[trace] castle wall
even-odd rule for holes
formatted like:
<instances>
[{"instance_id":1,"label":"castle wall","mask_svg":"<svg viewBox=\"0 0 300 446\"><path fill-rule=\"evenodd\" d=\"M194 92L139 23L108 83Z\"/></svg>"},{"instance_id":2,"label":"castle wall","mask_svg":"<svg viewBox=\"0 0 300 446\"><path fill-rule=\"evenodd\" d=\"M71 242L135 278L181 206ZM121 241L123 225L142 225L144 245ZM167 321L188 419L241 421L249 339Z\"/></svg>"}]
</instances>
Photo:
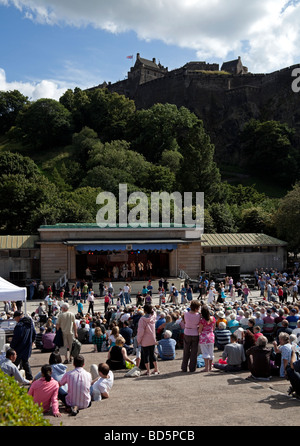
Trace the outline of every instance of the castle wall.
<instances>
[{"instance_id":1,"label":"castle wall","mask_svg":"<svg viewBox=\"0 0 300 446\"><path fill-rule=\"evenodd\" d=\"M239 134L245 123L251 119L274 120L285 122L291 127L296 129L296 137L300 142L300 114L299 103L300 93L292 92L292 83L294 79L291 74L294 68L299 68L299 64L270 73L261 73L257 74L249 73L241 75L225 75L199 72L202 62L190 62L183 67L166 73L163 77L152 80L143 76L142 81L148 81L142 84L139 76L110 85L108 90L118 92L134 100L137 109L146 109L157 103L170 103L179 107L184 106L194 113L201 119L215 146L217 156L227 157L231 163L234 156L238 156L239 146ZM203 68L208 69L208 64L204 63Z\"/></svg>"}]
</instances>

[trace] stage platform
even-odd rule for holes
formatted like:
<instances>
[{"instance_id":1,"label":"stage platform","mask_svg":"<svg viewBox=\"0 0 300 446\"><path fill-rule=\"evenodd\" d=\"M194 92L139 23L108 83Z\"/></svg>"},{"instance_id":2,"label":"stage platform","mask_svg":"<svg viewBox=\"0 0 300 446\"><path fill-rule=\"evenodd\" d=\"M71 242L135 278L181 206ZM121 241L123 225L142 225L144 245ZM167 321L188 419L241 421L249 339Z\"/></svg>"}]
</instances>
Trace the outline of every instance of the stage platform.
<instances>
[{"instance_id":1,"label":"stage platform","mask_svg":"<svg viewBox=\"0 0 300 446\"><path fill-rule=\"evenodd\" d=\"M106 280L104 281L104 285L108 287L110 282L114 290L114 295L118 295L120 288L122 289L127 283L131 288L131 294L135 296L138 292L142 292L143 286L147 286L149 282L148 278L144 280L132 280L134 281L118 280L117 281L111 280L112 281ZM168 284L168 289L173 284L179 291L184 283L184 279L171 277L172 278L167 278ZM160 279L156 278L151 280L151 284L153 288L152 291L153 294L157 294L159 289L159 280ZM99 296L99 281L93 281L93 288L95 295ZM69 282L70 292L72 287L75 282Z\"/></svg>"}]
</instances>

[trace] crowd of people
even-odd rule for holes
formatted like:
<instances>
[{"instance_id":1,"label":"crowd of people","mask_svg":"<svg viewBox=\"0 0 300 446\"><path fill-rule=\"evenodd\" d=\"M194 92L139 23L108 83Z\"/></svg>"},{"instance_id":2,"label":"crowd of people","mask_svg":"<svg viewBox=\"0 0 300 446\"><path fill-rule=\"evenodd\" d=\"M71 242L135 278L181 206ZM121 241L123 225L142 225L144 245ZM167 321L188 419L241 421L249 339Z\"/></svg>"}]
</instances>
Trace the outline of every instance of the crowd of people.
<instances>
[{"instance_id":1,"label":"crowd of people","mask_svg":"<svg viewBox=\"0 0 300 446\"><path fill-rule=\"evenodd\" d=\"M130 285L126 284L116 293L111 283L103 287L104 312L95 312L94 305L96 297L92 285L76 283L68 294L62 289L58 295L54 295L50 287L34 313L29 315L6 304L1 318L14 319L16 323L11 343L6 345L0 359L0 369L14 378L22 385L28 386L28 392L38 404L42 404L45 412L52 408L53 416L60 416L59 399L71 415L76 415L80 409L88 408L93 402L108 398L114 382L114 371L122 370L131 376L160 374L159 362L176 360L178 350L182 350L181 373L194 373L199 366L199 358L203 359L201 371L208 372L215 370L230 372L250 371L248 379L269 380L274 376L290 381L289 393L296 397L300 396L300 360L299 356L300 338L300 289L297 275L272 271L255 271L260 298L254 297L246 282L234 281L230 276L217 284L211 279L200 277L196 294L191 286L183 285L179 291L172 282L168 291L165 283L159 281L157 290L158 304L154 304L152 282L148 282L133 302ZM82 344L90 344L93 352L106 352L106 361L92 365L90 371L84 369L84 356L80 352ZM34 378L30 366L30 358L33 347L51 356ZM67 364L73 364L74 369L67 372ZM215 361L216 351L220 352L220 359ZM77 311L71 311L71 306L77 305Z\"/></svg>"}]
</instances>

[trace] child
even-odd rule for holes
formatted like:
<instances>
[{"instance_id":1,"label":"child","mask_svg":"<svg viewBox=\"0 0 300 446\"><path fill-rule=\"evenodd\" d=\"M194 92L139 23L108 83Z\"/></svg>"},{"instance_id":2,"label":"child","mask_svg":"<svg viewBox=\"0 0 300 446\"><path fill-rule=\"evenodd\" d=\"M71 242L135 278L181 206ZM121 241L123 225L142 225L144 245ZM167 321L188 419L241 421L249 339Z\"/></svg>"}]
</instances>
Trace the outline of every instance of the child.
<instances>
[{"instance_id":1,"label":"child","mask_svg":"<svg viewBox=\"0 0 300 446\"><path fill-rule=\"evenodd\" d=\"M119 297L118 295L116 306L117 306L117 310L119 310L121 305L120 295Z\"/></svg>"},{"instance_id":2,"label":"child","mask_svg":"<svg viewBox=\"0 0 300 446\"><path fill-rule=\"evenodd\" d=\"M95 327L95 332L93 336L92 337L92 342L94 345L94 352L99 351L97 352L101 352L102 348L102 345L105 341L106 337L107 336L103 334L101 328L99 327Z\"/></svg>"},{"instance_id":3,"label":"child","mask_svg":"<svg viewBox=\"0 0 300 446\"><path fill-rule=\"evenodd\" d=\"M258 337L262 336L261 329L261 327L257 325L258 326L254 326L253 331L255 339L256 342L258 338Z\"/></svg>"},{"instance_id":4,"label":"child","mask_svg":"<svg viewBox=\"0 0 300 446\"><path fill-rule=\"evenodd\" d=\"M78 312L82 318L83 316L84 318L83 311L83 301L81 298L80 301L78 303Z\"/></svg>"},{"instance_id":5,"label":"child","mask_svg":"<svg viewBox=\"0 0 300 446\"><path fill-rule=\"evenodd\" d=\"M112 327L111 333L108 339L109 343L109 347L111 347L115 345L115 341L116 339L119 335L119 327L117 326L113 326L115 327Z\"/></svg>"},{"instance_id":6,"label":"child","mask_svg":"<svg viewBox=\"0 0 300 446\"><path fill-rule=\"evenodd\" d=\"M100 363L97 370L96 364L92 364L90 370L92 377L91 395L93 401L99 401L103 398L109 398L109 393L113 385L114 381L114 376L107 363Z\"/></svg>"}]
</instances>

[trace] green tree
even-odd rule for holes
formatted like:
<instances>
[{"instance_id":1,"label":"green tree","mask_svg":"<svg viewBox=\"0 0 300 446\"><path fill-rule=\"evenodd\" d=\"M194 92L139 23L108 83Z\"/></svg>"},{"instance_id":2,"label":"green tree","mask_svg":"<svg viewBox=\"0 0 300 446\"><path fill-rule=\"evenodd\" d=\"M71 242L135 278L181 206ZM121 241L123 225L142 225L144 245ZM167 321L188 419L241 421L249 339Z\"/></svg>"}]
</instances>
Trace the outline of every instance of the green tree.
<instances>
[{"instance_id":1,"label":"green tree","mask_svg":"<svg viewBox=\"0 0 300 446\"><path fill-rule=\"evenodd\" d=\"M143 154L147 160L156 165L160 163L174 171L174 163L176 167L176 179L177 189L181 192L204 192L209 200L217 196L220 182L220 173L214 161L214 147L203 126L203 122L193 113L183 106L179 108L171 104L157 104L146 110L138 110L132 117L128 125L128 133L127 140L131 141L131 149ZM167 159L171 164L167 165Z\"/></svg>"},{"instance_id":2,"label":"green tree","mask_svg":"<svg viewBox=\"0 0 300 446\"><path fill-rule=\"evenodd\" d=\"M24 107L30 103L27 96L25 96L17 90L10 91L0 91L0 134L6 133L11 127L15 125L16 119L20 111L24 109Z\"/></svg>"},{"instance_id":3,"label":"green tree","mask_svg":"<svg viewBox=\"0 0 300 446\"><path fill-rule=\"evenodd\" d=\"M21 141L26 144L39 149L48 149L57 146L63 146L71 142L71 138L73 129L72 125L72 115L62 104L52 99L39 99L23 109L19 114L16 121L16 131Z\"/></svg>"},{"instance_id":4,"label":"green tree","mask_svg":"<svg viewBox=\"0 0 300 446\"><path fill-rule=\"evenodd\" d=\"M89 157L90 152L98 145L102 148L102 144L98 137L97 133L89 127L84 127L80 132L73 134L72 141L72 145L74 148L75 156L75 161L79 163L83 171L85 171Z\"/></svg>"},{"instance_id":5,"label":"green tree","mask_svg":"<svg viewBox=\"0 0 300 446\"><path fill-rule=\"evenodd\" d=\"M288 248L290 252L292 252L297 255L300 251L300 183L296 183L293 187L279 202L278 209L274 217L274 222L277 229L277 236L288 243Z\"/></svg>"},{"instance_id":6,"label":"green tree","mask_svg":"<svg viewBox=\"0 0 300 446\"><path fill-rule=\"evenodd\" d=\"M262 122L252 119L245 126L241 134L240 162L242 166L246 166L251 172L261 176L271 178L280 184L285 185L290 185L299 179L300 172L299 157L299 152L296 147L294 139L294 130L289 128L287 124L276 121L268 121Z\"/></svg>"},{"instance_id":7,"label":"green tree","mask_svg":"<svg viewBox=\"0 0 300 446\"><path fill-rule=\"evenodd\" d=\"M39 213L40 207L48 204L55 208L58 196L56 187L47 178L42 175L29 179L24 174L4 174L1 176L0 189L1 204L0 223L1 232L8 234L27 233L36 232L37 227L31 223L33 216Z\"/></svg>"},{"instance_id":8,"label":"green tree","mask_svg":"<svg viewBox=\"0 0 300 446\"><path fill-rule=\"evenodd\" d=\"M17 174L24 175L28 179L32 179L37 177L40 173L38 166L35 163L30 157L24 156L18 153L14 153L7 151L0 153L0 176L4 174L8 175L10 174L12 175Z\"/></svg>"},{"instance_id":9,"label":"green tree","mask_svg":"<svg viewBox=\"0 0 300 446\"><path fill-rule=\"evenodd\" d=\"M213 225L211 220L209 220L207 215L207 222L209 222L212 230L214 228L216 233L231 233L236 232L236 228L234 219L231 211L231 207L226 203L224 204L215 202L208 205L207 210L210 216L213 221Z\"/></svg>"},{"instance_id":10,"label":"green tree","mask_svg":"<svg viewBox=\"0 0 300 446\"><path fill-rule=\"evenodd\" d=\"M88 91L89 102L87 106L87 120L85 125L96 131L102 142L108 142L114 140L126 139L125 136L127 125L129 120L135 111L135 106L134 101L116 93L111 93L106 89L98 89Z\"/></svg>"},{"instance_id":11,"label":"green tree","mask_svg":"<svg viewBox=\"0 0 300 446\"><path fill-rule=\"evenodd\" d=\"M65 92L59 100L59 101L65 108L71 112L73 118L74 126L74 132L81 132L82 128L88 125L89 119L89 109L90 99L89 95L87 91L83 91L78 87L74 89L74 93L70 88Z\"/></svg>"}]
</instances>

